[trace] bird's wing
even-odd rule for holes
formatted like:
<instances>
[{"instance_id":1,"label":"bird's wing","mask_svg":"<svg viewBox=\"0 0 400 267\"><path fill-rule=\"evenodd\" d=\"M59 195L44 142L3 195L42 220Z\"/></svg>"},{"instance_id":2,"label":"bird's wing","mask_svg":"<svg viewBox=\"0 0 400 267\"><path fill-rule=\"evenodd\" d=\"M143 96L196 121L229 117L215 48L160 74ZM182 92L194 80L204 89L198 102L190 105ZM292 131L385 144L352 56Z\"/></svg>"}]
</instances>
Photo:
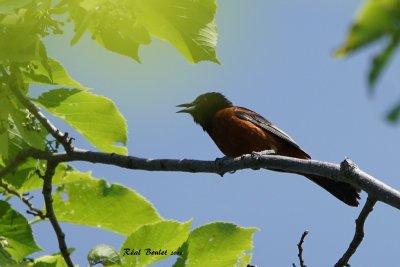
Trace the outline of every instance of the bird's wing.
<instances>
[{"instance_id":1,"label":"bird's wing","mask_svg":"<svg viewBox=\"0 0 400 267\"><path fill-rule=\"evenodd\" d=\"M250 110L241 107L236 110L235 111L235 115L240 118L244 120L250 121L252 123L268 132L280 138L289 143L295 147L301 149L290 136L266 119L260 115Z\"/></svg>"}]
</instances>

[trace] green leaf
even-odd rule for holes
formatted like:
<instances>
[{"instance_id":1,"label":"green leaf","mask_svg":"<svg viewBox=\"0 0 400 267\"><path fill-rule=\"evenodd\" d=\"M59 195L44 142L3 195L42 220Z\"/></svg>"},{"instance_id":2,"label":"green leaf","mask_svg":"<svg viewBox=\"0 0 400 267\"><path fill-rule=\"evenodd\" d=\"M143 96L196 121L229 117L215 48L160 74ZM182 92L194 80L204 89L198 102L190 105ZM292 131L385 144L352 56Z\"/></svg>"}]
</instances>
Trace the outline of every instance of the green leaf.
<instances>
[{"instance_id":1,"label":"green leaf","mask_svg":"<svg viewBox=\"0 0 400 267\"><path fill-rule=\"evenodd\" d=\"M39 170L43 173L44 166L42 161L30 158L28 159L17 167L16 171L3 177L3 181L10 185L12 185L14 190L20 193L24 193L34 189L42 188L43 183L43 179L42 179L37 175L36 171Z\"/></svg>"},{"instance_id":2,"label":"green leaf","mask_svg":"<svg viewBox=\"0 0 400 267\"><path fill-rule=\"evenodd\" d=\"M191 221L183 223L172 221L163 221L152 224L144 225L129 236L122 246L119 254L125 258L124 263L128 266L147 266L170 256L179 254L178 248L188 239L190 229Z\"/></svg>"},{"instance_id":3,"label":"green leaf","mask_svg":"<svg viewBox=\"0 0 400 267\"><path fill-rule=\"evenodd\" d=\"M40 257L35 259L33 265L29 265L29 266L36 267L67 267L67 265L65 262L64 258L59 254L55 254L53 255L48 255Z\"/></svg>"},{"instance_id":4,"label":"green leaf","mask_svg":"<svg viewBox=\"0 0 400 267\"><path fill-rule=\"evenodd\" d=\"M185 254L177 260L174 267L179 267L188 266L186 267L199 266L218 267L245 266L250 263L251 259L252 241L252 235L258 229L254 228L243 228L231 223L217 222L202 226L192 231L187 242L184 247Z\"/></svg>"},{"instance_id":5,"label":"green leaf","mask_svg":"<svg viewBox=\"0 0 400 267\"><path fill-rule=\"evenodd\" d=\"M59 85L71 87L84 90L88 89L80 84L80 83L74 80L68 73L60 62L53 58L49 57L46 61L46 64L43 64L44 60L35 60L30 62L36 67L32 70L23 69L24 82L28 83L39 84L46 84Z\"/></svg>"},{"instance_id":6,"label":"green leaf","mask_svg":"<svg viewBox=\"0 0 400 267\"><path fill-rule=\"evenodd\" d=\"M387 113L386 118L389 122L394 123L398 122L400 117L400 102L393 107L392 106L391 110Z\"/></svg>"},{"instance_id":7,"label":"green leaf","mask_svg":"<svg viewBox=\"0 0 400 267\"><path fill-rule=\"evenodd\" d=\"M0 16L0 26L2 30L0 32L0 64L9 64L9 62L27 63L32 60L41 60L45 54L45 48L42 42L36 33L37 18L29 13L27 9L21 9L15 14Z\"/></svg>"},{"instance_id":8,"label":"green leaf","mask_svg":"<svg viewBox=\"0 0 400 267\"><path fill-rule=\"evenodd\" d=\"M69 3L69 8L71 17L75 23L75 34L70 44L75 44L88 29L92 34L92 38L108 50L130 57L139 62L138 50L140 44L149 44L151 41L149 33L144 29L142 25L138 24L134 8L128 5L130 2L116 1L101 1L85 0L78 4L74 3Z\"/></svg>"},{"instance_id":9,"label":"green leaf","mask_svg":"<svg viewBox=\"0 0 400 267\"><path fill-rule=\"evenodd\" d=\"M369 72L368 81L370 89L370 91L373 91L375 85L378 78L392 57L393 54L399 43L399 38L397 38L393 37L384 50L382 51L373 59L371 67Z\"/></svg>"},{"instance_id":10,"label":"green leaf","mask_svg":"<svg viewBox=\"0 0 400 267\"><path fill-rule=\"evenodd\" d=\"M19 36L15 36L16 33L9 34L5 34L0 32L0 64L6 64L11 61L12 62L27 62L33 60L41 60L41 54L40 50L42 50L43 46L41 42L37 37L33 37L29 38L28 34L26 34L26 41L17 39L24 35L26 33L19 33Z\"/></svg>"},{"instance_id":11,"label":"green leaf","mask_svg":"<svg viewBox=\"0 0 400 267\"><path fill-rule=\"evenodd\" d=\"M106 22L115 18L108 18L107 20L103 20L103 25L99 26L102 29L95 32L92 37L96 41L105 48L109 50L129 57L139 62L140 62L138 52L140 44L146 44L150 43L150 37L147 31L142 27L138 25L136 21L130 21L130 19L124 20L119 19L112 22L108 22L112 24L105 25Z\"/></svg>"},{"instance_id":12,"label":"green leaf","mask_svg":"<svg viewBox=\"0 0 400 267\"><path fill-rule=\"evenodd\" d=\"M45 137L47 136L47 132L34 118L32 114L31 114L17 102L12 100L11 96L7 95L8 89L5 87L3 93L0 93L0 103L1 107L0 112L0 157L1 161L6 162L10 159L14 158L18 152L25 148L32 147L40 149L45 149Z\"/></svg>"},{"instance_id":13,"label":"green leaf","mask_svg":"<svg viewBox=\"0 0 400 267\"><path fill-rule=\"evenodd\" d=\"M94 12L87 12L82 19L81 21L80 18L77 22L76 28L75 29L75 33L70 43L71 46L76 44L85 32L89 26L90 23Z\"/></svg>"},{"instance_id":14,"label":"green leaf","mask_svg":"<svg viewBox=\"0 0 400 267\"><path fill-rule=\"evenodd\" d=\"M102 264L105 266L122 266L121 261L119 255L116 251L115 249L110 246L102 244L97 246L91 250L88 254L87 258L90 265L91 266L93 266L97 264Z\"/></svg>"},{"instance_id":15,"label":"green leaf","mask_svg":"<svg viewBox=\"0 0 400 267\"><path fill-rule=\"evenodd\" d=\"M386 35L390 37L399 33L398 26L400 22L400 2L396 0L369 0L364 3L352 26L345 42L337 51L337 56L345 56L377 40Z\"/></svg>"},{"instance_id":16,"label":"green leaf","mask_svg":"<svg viewBox=\"0 0 400 267\"><path fill-rule=\"evenodd\" d=\"M32 230L25 217L11 208L11 207L8 203L4 201L0 201L0 236L5 250L17 261L21 260L28 255L34 252L40 251L41 249L35 242L32 234ZM4 245L5 242L8 245Z\"/></svg>"},{"instance_id":17,"label":"green leaf","mask_svg":"<svg viewBox=\"0 0 400 267\"><path fill-rule=\"evenodd\" d=\"M17 167L16 171L3 177L3 181L10 185L12 185L14 190L21 194L29 192L33 190L42 189L43 185L43 179L39 177L38 172L43 175L45 171L46 167L45 161L30 158L23 162ZM56 169L52 181L53 186L78 181L82 180L80 175L74 175L74 171L69 165L65 164L59 164ZM83 174L90 176L89 172L88 174Z\"/></svg>"},{"instance_id":18,"label":"green leaf","mask_svg":"<svg viewBox=\"0 0 400 267\"><path fill-rule=\"evenodd\" d=\"M136 5L138 20L152 35L167 41L174 45L177 50L184 55L189 62L194 63L205 60L207 60L219 63L215 51L217 40L217 33L216 26L214 22L214 18L216 10L216 4L214 0L187 1L188 0L137 0Z\"/></svg>"},{"instance_id":19,"label":"green leaf","mask_svg":"<svg viewBox=\"0 0 400 267\"><path fill-rule=\"evenodd\" d=\"M2 247L0 245L0 266L9 267L13 267L18 266L17 262L15 261L14 260L10 254Z\"/></svg>"},{"instance_id":20,"label":"green leaf","mask_svg":"<svg viewBox=\"0 0 400 267\"><path fill-rule=\"evenodd\" d=\"M26 110L13 110L10 114L12 121L14 125L14 133L18 135L27 145L27 146L32 147L43 150L45 147L45 137L47 136L47 132L45 128L44 128L37 122L32 114Z\"/></svg>"},{"instance_id":21,"label":"green leaf","mask_svg":"<svg viewBox=\"0 0 400 267\"><path fill-rule=\"evenodd\" d=\"M217 33L214 21L216 9L215 0L200 0L196 1L178 0L149 0L127 1L85 0L80 2L69 2L68 5L70 14L75 24L75 35L70 43L74 44L79 40L86 30L90 31L94 40L107 49L132 58L139 61L138 49L140 45L150 44L152 35L169 42L192 63L206 60L218 62L215 51L217 40Z\"/></svg>"},{"instance_id":22,"label":"green leaf","mask_svg":"<svg viewBox=\"0 0 400 267\"><path fill-rule=\"evenodd\" d=\"M128 235L140 227L145 224L152 223L162 220L153 206L142 196L130 189L118 184L110 184L104 180L92 179L90 173L82 173L74 171L70 171L65 173L64 179L65 183L59 187L53 196L54 200L54 209L59 221L67 222L96 227L113 231L124 235Z\"/></svg>"},{"instance_id":23,"label":"green leaf","mask_svg":"<svg viewBox=\"0 0 400 267\"><path fill-rule=\"evenodd\" d=\"M96 95L89 92L76 89L55 89L41 95L35 102L39 104L51 113L63 119L86 138L89 142L102 151L107 152L127 155L126 143L127 139L127 128L125 119L111 100L105 97ZM121 143L125 146L120 146L115 143Z\"/></svg>"}]
</instances>

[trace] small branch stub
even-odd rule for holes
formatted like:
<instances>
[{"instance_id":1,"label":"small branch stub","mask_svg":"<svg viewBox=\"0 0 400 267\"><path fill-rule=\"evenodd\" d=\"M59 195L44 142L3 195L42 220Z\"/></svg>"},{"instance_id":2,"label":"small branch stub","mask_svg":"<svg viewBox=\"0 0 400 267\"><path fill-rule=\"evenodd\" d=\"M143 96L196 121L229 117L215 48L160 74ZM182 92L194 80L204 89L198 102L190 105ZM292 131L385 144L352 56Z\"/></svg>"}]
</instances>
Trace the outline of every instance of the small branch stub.
<instances>
[{"instance_id":1,"label":"small branch stub","mask_svg":"<svg viewBox=\"0 0 400 267\"><path fill-rule=\"evenodd\" d=\"M352 161L347 157L340 163L340 172L346 177L348 177L352 175L358 168L358 166Z\"/></svg>"},{"instance_id":2,"label":"small branch stub","mask_svg":"<svg viewBox=\"0 0 400 267\"><path fill-rule=\"evenodd\" d=\"M300 267L308 267L305 264L303 257L303 247L302 247L306 236L310 233L309 232L308 230L305 230L302 235L298 244L297 243L298 251L298 256ZM292 266L295 267L297 266L293 263Z\"/></svg>"}]
</instances>

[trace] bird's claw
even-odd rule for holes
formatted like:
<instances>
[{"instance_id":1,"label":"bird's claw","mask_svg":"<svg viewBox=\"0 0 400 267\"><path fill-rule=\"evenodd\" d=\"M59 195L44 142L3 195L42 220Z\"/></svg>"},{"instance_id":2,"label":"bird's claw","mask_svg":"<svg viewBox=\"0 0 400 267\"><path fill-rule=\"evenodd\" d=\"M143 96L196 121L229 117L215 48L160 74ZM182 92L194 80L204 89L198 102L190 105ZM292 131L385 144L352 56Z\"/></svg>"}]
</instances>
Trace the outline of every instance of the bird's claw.
<instances>
[{"instance_id":1,"label":"bird's claw","mask_svg":"<svg viewBox=\"0 0 400 267\"><path fill-rule=\"evenodd\" d=\"M276 155L276 151L274 150L264 150L262 151L257 152L255 151L251 152L251 157L254 158L258 159L259 158L262 156L271 155Z\"/></svg>"}]
</instances>

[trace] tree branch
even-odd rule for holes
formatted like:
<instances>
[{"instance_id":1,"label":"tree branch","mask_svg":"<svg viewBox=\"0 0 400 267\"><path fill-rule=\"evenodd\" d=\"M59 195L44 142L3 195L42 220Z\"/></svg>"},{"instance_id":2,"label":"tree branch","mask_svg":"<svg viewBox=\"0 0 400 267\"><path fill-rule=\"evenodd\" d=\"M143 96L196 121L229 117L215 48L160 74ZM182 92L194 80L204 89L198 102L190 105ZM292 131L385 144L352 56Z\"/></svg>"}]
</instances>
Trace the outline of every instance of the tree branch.
<instances>
[{"instance_id":1,"label":"tree branch","mask_svg":"<svg viewBox=\"0 0 400 267\"><path fill-rule=\"evenodd\" d=\"M370 196L395 208L400 209L400 192L361 170L353 163L349 159L345 159L340 165L332 163L313 160L306 160L274 155L256 155L252 154L244 155L239 158L208 161L184 159L180 160L174 159L153 159L143 158L98 152L87 151L79 149L75 149L70 153L58 153L51 156L54 161L61 162L82 161L94 163L99 163L137 170L156 171L193 172L194 173L213 173L223 175L228 172L232 172L245 169L256 169L263 168L278 171L301 174L312 174L322 176L337 181L349 183L363 190ZM47 154L42 159L48 159Z\"/></svg>"},{"instance_id":2,"label":"tree branch","mask_svg":"<svg viewBox=\"0 0 400 267\"><path fill-rule=\"evenodd\" d=\"M368 197L366 202L358 217L355 222L356 222L355 234L348 248L341 258L339 260L334 266L335 267L349 266L348 263L351 257L356 251L358 247L361 243L364 237L364 225L366 220L368 216L372 211L375 204L376 204L377 200L372 197Z\"/></svg>"},{"instance_id":3,"label":"tree branch","mask_svg":"<svg viewBox=\"0 0 400 267\"><path fill-rule=\"evenodd\" d=\"M277 171L300 174L311 174L325 177L336 181L349 183L363 190L370 196L395 208L400 209L400 192L361 170L353 163L349 159L345 159L340 165L332 163L314 160L306 160L274 155L247 154L236 158L219 159L212 161L185 159L152 159L127 156L112 153L94 152L75 148L69 153L53 153L32 149L26 151L22 151L12 163L0 171L0 177L14 169L22 159L29 157L46 160L50 159L58 163L63 162L82 161L86 162L106 164L134 170L157 171L189 172L194 173L214 173L222 176L226 173L246 169L257 169L262 168Z\"/></svg>"},{"instance_id":4,"label":"tree branch","mask_svg":"<svg viewBox=\"0 0 400 267\"><path fill-rule=\"evenodd\" d=\"M53 201L51 193L52 193L52 179L56 168L59 163L49 160L47 164L47 168L44 177L43 191L42 192L44 197L46 210L46 215L51 223L54 230L57 236L60 251L68 267L75 267L71 259L65 240L65 235L62 230L57 220L53 207Z\"/></svg>"}]
</instances>

